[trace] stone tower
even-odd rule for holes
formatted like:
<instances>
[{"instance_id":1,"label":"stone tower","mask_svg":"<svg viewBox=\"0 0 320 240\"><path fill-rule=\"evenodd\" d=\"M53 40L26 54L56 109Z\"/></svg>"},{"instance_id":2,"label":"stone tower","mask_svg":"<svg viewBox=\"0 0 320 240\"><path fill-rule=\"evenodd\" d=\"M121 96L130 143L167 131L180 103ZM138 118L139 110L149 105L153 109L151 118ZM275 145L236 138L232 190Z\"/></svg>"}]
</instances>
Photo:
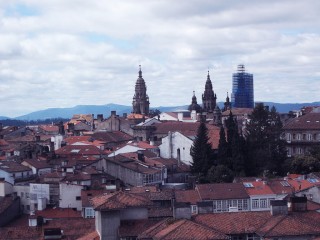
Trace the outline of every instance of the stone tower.
<instances>
[{"instance_id":1,"label":"stone tower","mask_svg":"<svg viewBox=\"0 0 320 240\"><path fill-rule=\"evenodd\" d=\"M226 111L231 109L231 104L230 99L227 91L227 95L226 100L224 104L224 108L223 111Z\"/></svg>"},{"instance_id":2,"label":"stone tower","mask_svg":"<svg viewBox=\"0 0 320 240\"><path fill-rule=\"evenodd\" d=\"M202 111L200 110L202 110L200 105L198 104L197 103L197 99L195 95L195 93L193 90L193 95L191 104L189 105L188 109L190 112L195 111L198 113Z\"/></svg>"},{"instance_id":3,"label":"stone tower","mask_svg":"<svg viewBox=\"0 0 320 240\"><path fill-rule=\"evenodd\" d=\"M141 65L139 65L139 75L135 85L135 93L133 97L132 107L133 106L132 112L135 114L139 114L148 115L149 113L149 98L146 92L147 90L147 88L144 80L142 76Z\"/></svg>"},{"instance_id":4,"label":"stone tower","mask_svg":"<svg viewBox=\"0 0 320 240\"><path fill-rule=\"evenodd\" d=\"M212 83L210 78L209 71L208 72L207 78L205 86L205 90L202 96L203 107L203 111L212 113L214 110L216 106L216 99L217 99L216 95L213 90Z\"/></svg>"}]
</instances>

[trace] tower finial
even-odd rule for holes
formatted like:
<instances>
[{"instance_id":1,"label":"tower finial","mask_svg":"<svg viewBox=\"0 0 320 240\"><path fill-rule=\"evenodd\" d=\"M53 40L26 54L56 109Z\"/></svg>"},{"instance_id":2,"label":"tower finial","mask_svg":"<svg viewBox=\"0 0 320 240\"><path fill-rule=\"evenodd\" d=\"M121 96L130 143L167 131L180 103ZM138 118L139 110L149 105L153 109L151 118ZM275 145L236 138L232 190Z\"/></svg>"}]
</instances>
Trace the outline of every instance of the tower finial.
<instances>
[{"instance_id":1,"label":"tower finial","mask_svg":"<svg viewBox=\"0 0 320 240\"><path fill-rule=\"evenodd\" d=\"M140 66L139 64L139 76L141 79L142 75L141 64Z\"/></svg>"}]
</instances>

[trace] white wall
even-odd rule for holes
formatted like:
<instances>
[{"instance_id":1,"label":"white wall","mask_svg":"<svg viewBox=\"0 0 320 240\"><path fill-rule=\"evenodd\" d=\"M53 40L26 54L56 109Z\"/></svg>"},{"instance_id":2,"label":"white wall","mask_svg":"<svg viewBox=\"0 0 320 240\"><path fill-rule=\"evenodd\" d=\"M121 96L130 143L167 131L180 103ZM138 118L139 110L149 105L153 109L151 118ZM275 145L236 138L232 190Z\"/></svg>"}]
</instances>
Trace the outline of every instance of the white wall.
<instances>
[{"instance_id":1,"label":"white wall","mask_svg":"<svg viewBox=\"0 0 320 240\"><path fill-rule=\"evenodd\" d=\"M62 208L75 208L79 211L83 210L82 209L81 190L84 188L80 185L77 185L65 183L60 183L60 196L59 207ZM77 200L77 197L79 197L81 198Z\"/></svg>"},{"instance_id":2,"label":"white wall","mask_svg":"<svg viewBox=\"0 0 320 240\"><path fill-rule=\"evenodd\" d=\"M172 132L174 133L169 133L167 137L162 138L162 143L159 147L160 151L160 156L164 158L173 158L178 159L178 149L180 149L180 161L188 165L191 165L193 161L191 156L190 154L190 150L193 143L193 141L179 132Z\"/></svg>"},{"instance_id":3,"label":"white wall","mask_svg":"<svg viewBox=\"0 0 320 240\"><path fill-rule=\"evenodd\" d=\"M1 181L0 184L0 196L3 197L7 195L7 194L11 194L13 191L13 185L5 181Z\"/></svg>"}]
</instances>

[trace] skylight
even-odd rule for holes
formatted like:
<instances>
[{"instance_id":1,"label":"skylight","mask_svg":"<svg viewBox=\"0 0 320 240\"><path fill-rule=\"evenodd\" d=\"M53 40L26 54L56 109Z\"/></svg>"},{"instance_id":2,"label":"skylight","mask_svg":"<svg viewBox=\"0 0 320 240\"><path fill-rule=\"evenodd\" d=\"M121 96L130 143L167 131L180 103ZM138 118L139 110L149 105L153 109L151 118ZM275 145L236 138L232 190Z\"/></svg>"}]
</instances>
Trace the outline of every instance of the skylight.
<instances>
[{"instance_id":1,"label":"skylight","mask_svg":"<svg viewBox=\"0 0 320 240\"><path fill-rule=\"evenodd\" d=\"M243 183L243 185L247 188L253 188L254 187L252 183Z\"/></svg>"},{"instance_id":2,"label":"skylight","mask_svg":"<svg viewBox=\"0 0 320 240\"><path fill-rule=\"evenodd\" d=\"M286 187L290 187L290 184L286 181L282 181L280 182L282 186Z\"/></svg>"},{"instance_id":3,"label":"skylight","mask_svg":"<svg viewBox=\"0 0 320 240\"><path fill-rule=\"evenodd\" d=\"M313 178L308 178L307 180L311 183L315 183L319 182L317 179Z\"/></svg>"}]
</instances>

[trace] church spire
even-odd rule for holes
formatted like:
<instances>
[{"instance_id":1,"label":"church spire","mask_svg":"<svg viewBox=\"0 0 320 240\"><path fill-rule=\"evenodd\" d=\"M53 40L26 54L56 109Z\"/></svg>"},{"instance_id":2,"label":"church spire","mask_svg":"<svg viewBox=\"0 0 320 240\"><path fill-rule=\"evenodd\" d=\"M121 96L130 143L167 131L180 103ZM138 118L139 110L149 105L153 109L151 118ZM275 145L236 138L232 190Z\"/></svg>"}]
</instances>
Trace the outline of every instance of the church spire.
<instances>
[{"instance_id":1,"label":"church spire","mask_svg":"<svg viewBox=\"0 0 320 240\"><path fill-rule=\"evenodd\" d=\"M203 108L204 112L213 112L216 106L216 95L213 90L211 78L210 80L210 74L208 69L207 79L205 85L205 90L203 94L202 95Z\"/></svg>"},{"instance_id":2,"label":"church spire","mask_svg":"<svg viewBox=\"0 0 320 240\"><path fill-rule=\"evenodd\" d=\"M132 107L133 105L133 110L132 112L136 114L141 114L148 115L149 113L149 98L146 92L147 90L147 88L144 80L142 76L141 65L139 65L139 76L136 82L135 87L135 93L133 98Z\"/></svg>"},{"instance_id":3,"label":"church spire","mask_svg":"<svg viewBox=\"0 0 320 240\"><path fill-rule=\"evenodd\" d=\"M139 78L142 78L142 74L141 65L139 65Z\"/></svg>"}]
</instances>

